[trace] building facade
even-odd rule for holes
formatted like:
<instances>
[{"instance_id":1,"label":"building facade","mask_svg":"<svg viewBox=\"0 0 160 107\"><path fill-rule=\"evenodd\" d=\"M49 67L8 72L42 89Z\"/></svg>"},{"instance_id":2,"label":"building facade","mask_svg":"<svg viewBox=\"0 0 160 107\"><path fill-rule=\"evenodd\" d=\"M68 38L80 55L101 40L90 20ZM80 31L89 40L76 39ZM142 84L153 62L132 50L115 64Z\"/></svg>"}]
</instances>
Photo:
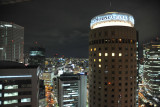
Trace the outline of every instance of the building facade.
<instances>
[{"instance_id":1,"label":"building facade","mask_svg":"<svg viewBox=\"0 0 160 107\"><path fill-rule=\"evenodd\" d=\"M160 105L159 101L160 103L160 40L156 40L154 41L153 41L144 45L143 53L144 59L144 65L143 76L143 80L145 88L145 92L149 95L147 96L151 96L152 99L149 100L154 100L156 102Z\"/></svg>"},{"instance_id":2,"label":"building facade","mask_svg":"<svg viewBox=\"0 0 160 107\"><path fill-rule=\"evenodd\" d=\"M137 66L136 53L137 49L136 45L137 39L137 32L134 27L134 18L130 14L115 12L107 12L109 13L102 14L95 17L91 20L91 24L90 25L91 29L89 39L89 94L89 107L135 107L136 105L136 94L137 84L136 80L137 72Z\"/></svg>"},{"instance_id":3,"label":"building facade","mask_svg":"<svg viewBox=\"0 0 160 107\"><path fill-rule=\"evenodd\" d=\"M87 97L87 76L84 74L77 75L75 74L69 74L71 73L67 74L68 73L61 75L58 79L58 103L60 107L86 107Z\"/></svg>"},{"instance_id":4,"label":"building facade","mask_svg":"<svg viewBox=\"0 0 160 107\"><path fill-rule=\"evenodd\" d=\"M24 27L22 27L16 24L7 22L0 21L0 60L16 61L17 62L23 63L24 61L24 53L23 55L24 47Z\"/></svg>"},{"instance_id":5,"label":"building facade","mask_svg":"<svg viewBox=\"0 0 160 107\"><path fill-rule=\"evenodd\" d=\"M44 66L45 64L45 48L44 48L38 46L34 46L36 47L32 47L30 48L29 57L28 61L29 65L39 65Z\"/></svg>"},{"instance_id":6,"label":"building facade","mask_svg":"<svg viewBox=\"0 0 160 107\"><path fill-rule=\"evenodd\" d=\"M38 79L39 72L38 68L26 67L22 64L19 64L15 62L2 62L4 61L0 62L0 71L1 75L0 76L0 107L34 107L38 107L38 103L39 97L38 99L39 89L39 77Z\"/></svg>"}]
</instances>

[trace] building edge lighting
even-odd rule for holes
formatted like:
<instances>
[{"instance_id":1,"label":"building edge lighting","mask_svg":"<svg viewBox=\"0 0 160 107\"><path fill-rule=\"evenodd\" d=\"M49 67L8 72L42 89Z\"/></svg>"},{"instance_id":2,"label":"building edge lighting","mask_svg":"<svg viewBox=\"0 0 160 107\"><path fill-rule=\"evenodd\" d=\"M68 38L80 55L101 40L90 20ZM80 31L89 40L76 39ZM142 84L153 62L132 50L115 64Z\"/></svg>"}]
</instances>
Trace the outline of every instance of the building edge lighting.
<instances>
[{"instance_id":1,"label":"building edge lighting","mask_svg":"<svg viewBox=\"0 0 160 107\"><path fill-rule=\"evenodd\" d=\"M32 75L20 75L18 76L0 76L0 78L19 78L28 77L32 77Z\"/></svg>"},{"instance_id":2,"label":"building edge lighting","mask_svg":"<svg viewBox=\"0 0 160 107\"><path fill-rule=\"evenodd\" d=\"M134 27L134 19L132 15L126 13L116 12L107 12L107 13L96 16L95 17L91 19L90 28L93 29L101 27L110 26L123 26Z\"/></svg>"}]
</instances>

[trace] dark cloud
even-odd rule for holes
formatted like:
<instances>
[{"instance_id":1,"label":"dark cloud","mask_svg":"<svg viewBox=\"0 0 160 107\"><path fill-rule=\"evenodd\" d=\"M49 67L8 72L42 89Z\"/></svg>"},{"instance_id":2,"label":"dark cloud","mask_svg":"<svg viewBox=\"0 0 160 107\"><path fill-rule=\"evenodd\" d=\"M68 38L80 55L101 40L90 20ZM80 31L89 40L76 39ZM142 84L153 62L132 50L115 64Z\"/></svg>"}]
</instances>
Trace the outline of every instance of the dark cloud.
<instances>
[{"instance_id":1,"label":"dark cloud","mask_svg":"<svg viewBox=\"0 0 160 107\"><path fill-rule=\"evenodd\" d=\"M46 53L48 57L52 56L56 53L63 54L66 56L77 57L88 57L88 42L89 38L88 37L90 28L89 27L91 18L97 15L102 14L109 11L115 11L128 13L133 15L135 19L135 27L139 32L140 45L147 42L154 37L160 34L159 30L160 26L159 21L160 17L159 12L160 14L160 8L157 1L151 0L99 0L101 1L96 0L60 0L34 0L15 4L7 5L0 5L0 14L1 12L0 19L2 21L6 21L13 22L22 26L24 26L25 30L25 51L31 46L33 46L35 41L38 41L38 43L46 48ZM112 2L110 7L110 1Z\"/></svg>"}]
</instances>

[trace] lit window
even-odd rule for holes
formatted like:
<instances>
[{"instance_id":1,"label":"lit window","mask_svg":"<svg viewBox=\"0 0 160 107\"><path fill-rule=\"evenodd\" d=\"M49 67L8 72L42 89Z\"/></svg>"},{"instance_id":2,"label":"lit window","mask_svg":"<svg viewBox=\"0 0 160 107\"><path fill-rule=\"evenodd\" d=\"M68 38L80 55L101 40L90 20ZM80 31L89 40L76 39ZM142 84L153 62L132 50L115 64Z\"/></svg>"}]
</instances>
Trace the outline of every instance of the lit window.
<instances>
[{"instance_id":1,"label":"lit window","mask_svg":"<svg viewBox=\"0 0 160 107\"><path fill-rule=\"evenodd\" d=\"M15 92L11 93L4 93L4 97L7 97L18 96L18 92Z\"/></svg>"},{"instance_id":2,"label":"lit window","mask_svg":"<svg viewBox=\"0 0 160 107\"><path fill-rule=\"evenodd\" d=\"M18 102L18 100L6 100L8 101L4 101L4 105L9 104L19 103Z\"/></svg>"},{"instance_id":3,"label":"lit window","mask_svg":"<svg viewBox=\"0 0 160 107\"><path fill-rule=\"evenodd\" d=\"M101 59L99 59L99 62L101 62Z\"/></svg>"},{"instance_id":4,"label":"lit window","mask_svg":"<svg viewBox=\"0 0 160 107\"><path fill-rule=\"evenodd\" d=\"M94 48L94 51L96 51L96 48Z\"/></svg>"},{"instance_id":5,"label":"lit window","mask_svg":"<svg viewBox=\"0 0 160 107\"><path fill-rule=\"evenodd\" d=\"M92 47L91 50L92 52Z\"/></svg>"},{"instance_id":6,"label":"lit window","mask_svg":"<svg viewBox=\"0 0 160 107\"><path fill-rule=\"evenodd\" d=\"M99 56L102 56L101 52L100 54L99 52Z\"/></svg>"},{"instance_id":7,"label":"lit window","mask_svg":"<svg viewBox=\"0 0 160 107\"><path fill-rule=\"evenodd\" d=\"M2 97L2 93L0 93L0 97Z\"/></svg>"},{"instance_id":8,"label":"lit window","mask_svg":"<svg viewBox=\"0 0 160 107\"><path fill-rule=\"evenodd\" d=\"M0 90L2 90L2 84L0 84Z\"/></svg>"},{"instance_id":9,"label":"lit window","mask_svg":"<svg viewBox=\"0 0 160 107\"><path fill-rule=\"evenodd\" d=\"M94 62L96 62L96 59L94 59Z\"/></svg>"},{"instance_id":10,"label":"lit window","mask_svg":"<svg viewBox=\"0 0 160 107\"><path fill-rule=\"evenodd\" d=\"M105 53L105 56L108 56L108 53Z\"/></svg>"},{"instance_id":11,"label":"lit window","mask_svg":"<svg viewBox=\"0 0 160 107\"><path fill-rule=\"evenodd\" d=\"M31 102L31 98L24 98L20 100L22 101L20 102Z\"/></svg>"},{"instance_id":12,"label":"lit window","mask_svg":"<svg viewBox=\"0 0 160 107\"><path fill-rule=\"evenodd\" d=\"M0 104L1 106L1 102L0 100Z\"/></svg>"},{"instance_id":13,"label":"lit window","mask_svg":"<svg viewBox=\"0 0 160 107\"><path fill-rule=\"evenodd\" d=\"M7 85L9 86L5 86L4 89L18 89L18 85Z\"/></svg>"},{"instance_id":14,"label":"lit window","mask_svg":"<svg viewBox=\"0 0 160 107\"><path fill-rule=\"evenodd\" d=\"M99 68L101 68L101 64L99 64Z\"/></svg>"},{"instance_id":15,"label":"lit window","mask_svg":"<svg viewBox=\"0 0 160 107\"><path fill-rule=\"evenodd\" d=\"M122 53L119 53L119 56L122 56Z\"/></svg>"},{"instance_id":16,"label":"lit window","mask_svg":"<svg viewBox=\"0 0 160 107\"><path fill-rule=\"evenodd\" d=\"M111 82L108 82L108 85L111 85Z\"/></svg>"},{"instance_id":17,"label":"lit window","mask_svg":"<svg viewBox=\"0 0 160 107\"><path fill-rule=\"evenodd\" d=\"M112 53L112 56L115 56L115 53Z\"/></svg>"}]
</instances>

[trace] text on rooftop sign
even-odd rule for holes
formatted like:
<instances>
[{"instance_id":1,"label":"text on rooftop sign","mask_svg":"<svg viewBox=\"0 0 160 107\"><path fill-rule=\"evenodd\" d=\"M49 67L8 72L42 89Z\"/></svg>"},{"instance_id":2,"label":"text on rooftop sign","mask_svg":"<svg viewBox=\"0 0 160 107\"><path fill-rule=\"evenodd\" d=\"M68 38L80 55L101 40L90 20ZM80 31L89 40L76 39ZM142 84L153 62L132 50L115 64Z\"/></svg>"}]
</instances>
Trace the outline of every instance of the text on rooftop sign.
<instances>
[{"instance_id":1,"label":"text on rooftop sign","mask_svg":"<svg viewBox=\"0 0 160 107\"><path fill-rule=\"evenodd\" d=\"M103 21L116 20L128 21L132 23L133 25L134 23L134 18L131 16L126 15L114 14L108 14L110 15L98 16L91 20L91 25L95 23Z\"/></svg>"}]
</instances>

